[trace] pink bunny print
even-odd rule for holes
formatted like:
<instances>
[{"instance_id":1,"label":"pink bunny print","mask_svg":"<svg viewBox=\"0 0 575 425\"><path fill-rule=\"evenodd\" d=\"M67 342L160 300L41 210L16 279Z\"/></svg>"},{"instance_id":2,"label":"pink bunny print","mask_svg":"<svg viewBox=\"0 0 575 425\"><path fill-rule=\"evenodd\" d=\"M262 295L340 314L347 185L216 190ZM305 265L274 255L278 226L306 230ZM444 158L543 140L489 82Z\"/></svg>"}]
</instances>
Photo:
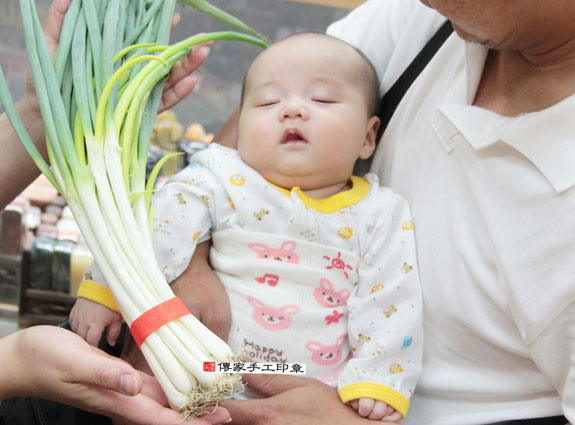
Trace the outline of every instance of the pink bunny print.
<instances>
[{"instance_id":1,"label":"pink bunny print","mask_svg":"<svg viewBox=\"0 0 575 425\"><path fill-rule=\"evenodd\" d=\"M327 307L335 307L345 305L348 299L351 294L350 290L344 288L340 291L335 291L331 282L325 278L320 279L320 286L314 289L314 297L322 306Z\"/></svg>"},{"instance_id":2,"label":"pink bunny print","mask_svg":"<svg viewBox=\"0 0 575 425\"><path fill-rule=\"evenodd\" d=\"M261 243L251 243L248 245L250 249L257 252L257 258L263 258L292 263L297 264L299 263L299 256L295 252L296 242L292 241L286 241L281 245L280 249L271 248Z\"/></svg>"},{"instance_id":3,"label":"pink bunny print","mask_svg":"<svg viewBox=\"0 0 575 425\"><path fill-rule=\"evenodd\" d=\"M256 323L266 329L273 331L277 331L286 329L290 327L292 322L292 316L300 311L300 308L296 305L286 305L278 309L268 306L261 301L253 297L248 296L247 300L254 309L252 315L252 316Z\"/></svg>"},{"instance_id":4,"label":"pink bunny print","mask_svg":"<svg viewBox=\"0 0 575 425\"><path fill-rule=\"evenodd\" d=\"M342 344L347 335L346 334L339 336L334 345L325 345L318 341L309 341L306 345L307 349L313 352L312 357L312 361L320 365L327 366L337 364L341 360L342 354L341 344Z\"/></svg>"},{"instance_id":5,"label":"pink bunny print","mask_svg":"<svg viewBox=\"0 0 575 425\"><path fill-rule=\"evenodd\" d=\"M339 323L339 320L345 316L345 314L343 313L338 312L337 310L333 310L332 314L328 315L325 317L326 325L329 325L333 323Z\"/></svg>"}]
</instances>

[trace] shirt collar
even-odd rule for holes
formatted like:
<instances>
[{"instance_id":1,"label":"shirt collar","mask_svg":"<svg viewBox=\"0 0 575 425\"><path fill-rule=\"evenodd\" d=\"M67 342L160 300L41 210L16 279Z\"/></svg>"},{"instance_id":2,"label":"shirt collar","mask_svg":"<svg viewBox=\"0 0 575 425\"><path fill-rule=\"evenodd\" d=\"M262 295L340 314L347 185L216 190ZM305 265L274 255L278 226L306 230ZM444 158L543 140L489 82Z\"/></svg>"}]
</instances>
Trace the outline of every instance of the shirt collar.
<instances>
[{"instance_id":1,"label":"shirt collar","mask_svg":"<svg viewBox=\"0 0 575 425\"><path fill-rule=\"evenodd\" d=\"M466 64L465 68L466 72L466 87L467 85L466 96L467 104L472 105L477 90L487 56L488 50L486 47L478 43L468 42L464 41L465 45L465 58Z\"/></svg>"},{"instance_id":2,"label":"shirt collar","mask_svg":"<svg viewBox=\"0 0 575 425\"><path fill-rule=\"evenodd\" d=\"M552 185L557 192L561 192L575 185L575 96L570 96L562 101L544 110L515 117L506 117L485 109L471 106L474 98L488 50L484 46L474 43L466 43L466 104L449 103L439 106L439 114L448 120L454 130L461 134L474 149L480 150L499 142L506 143L520 152L534 164ZM448 141L441 141L449 152L454 148Z\"/></svg>"},{"instance_id":3,"label":"shirt collar","mask_svg":"<svg viewBox=\"0 0 575 425\"><path fill-rule=\"evenodd\" d=\"M289 197L293 194L300 198L306 206L315 210L321 213L332 213L355 204L362 200L369 193L370 185L367 179L355 176L351 176L352 188L348 190L341 192L324 199L314 198L303 192L299 187L295 187L290 190L271 184L285 195Z\"/></svg>"}]
</instances>

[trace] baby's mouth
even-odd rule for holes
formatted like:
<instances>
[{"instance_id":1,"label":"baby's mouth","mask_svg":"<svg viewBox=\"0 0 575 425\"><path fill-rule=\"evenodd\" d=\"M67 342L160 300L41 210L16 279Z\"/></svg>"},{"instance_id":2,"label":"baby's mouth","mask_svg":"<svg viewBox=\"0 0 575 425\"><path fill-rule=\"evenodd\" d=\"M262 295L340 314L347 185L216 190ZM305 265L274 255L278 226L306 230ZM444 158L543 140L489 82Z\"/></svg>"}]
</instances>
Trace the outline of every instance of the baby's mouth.
<instances>
[{"instance_id":1,"label":"baby's mouth","mask_svg":"<svg viewBox=\"0 0 575 425\"><path fill-rule=\"evenodd\" d=\"M290 128L285 131L283 135L281 140L281 144L292 143L307 143L307 141L303 135L298 129L294 128Z\"/></svg>"}]
</instances>

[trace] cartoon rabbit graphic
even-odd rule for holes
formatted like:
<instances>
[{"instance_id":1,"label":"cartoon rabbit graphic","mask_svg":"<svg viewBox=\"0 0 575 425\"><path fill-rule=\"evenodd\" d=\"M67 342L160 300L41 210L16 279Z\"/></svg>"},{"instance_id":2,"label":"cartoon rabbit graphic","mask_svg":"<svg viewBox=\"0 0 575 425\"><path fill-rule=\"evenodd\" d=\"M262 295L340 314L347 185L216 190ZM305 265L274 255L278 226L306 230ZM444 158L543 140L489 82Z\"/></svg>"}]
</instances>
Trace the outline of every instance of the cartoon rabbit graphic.
<instances>
[{"instance_id":1,"label":"cartoon rabbit graphic","mask_svg":"<svg viewBox=\"0 0 575 425\"><path fill-rule=\"evenodd\" d=\"M295 252L296 242L292 241L285 241L279 249L270 248L264 244L260 243L251 243L248 245L250 249L257 252L257 258L263 258L292 263L297 264L299 263L299 256Z\"/></svg>"},{"instance_id":2,"label":"cartoon rabbit graphic","mask_svg":"<svg viewBox=\"0 0 575 425\"><path fill-rule=\"evenodd\" d=\"M256 323L266 329L273 331L278 331L286 329L290 327L292 322L292 315L299 313L300 309L297 305L286 305L278 309L271 307L254 297L248 296L247 299L250 305L254 308L252 316Z\"/></svg>"},{"instance_id":3,"label":"cartoon rabbit graphic","mask_svg":"<svg viewBox=\"0 0 575 425\"><path fill-rule=\"evenodd\" d=\"M350 290L345 288L340 291L335 291L332 282L325 278L320 279L320 286L314 289L313 293L315 298L322 306L332 308L330 307L335 307L345 305L348 299L351 294Z\"/></svg>"},{"instance_id":4,"label":"cartoon rabbit graphic","mask_svg":"<svg viewBox=\"0 0 575 425\"><path fill-rule=\"evenodd\" d=\"M310 341L306 343L306 348L313 352L312 357L312 361L323 366L328 366L336 364L341 360L342 354L341 346L347 335L344 334L337 338L335 343L331 345L325 345L318 341Z\"/></svg>"}]
</instances>

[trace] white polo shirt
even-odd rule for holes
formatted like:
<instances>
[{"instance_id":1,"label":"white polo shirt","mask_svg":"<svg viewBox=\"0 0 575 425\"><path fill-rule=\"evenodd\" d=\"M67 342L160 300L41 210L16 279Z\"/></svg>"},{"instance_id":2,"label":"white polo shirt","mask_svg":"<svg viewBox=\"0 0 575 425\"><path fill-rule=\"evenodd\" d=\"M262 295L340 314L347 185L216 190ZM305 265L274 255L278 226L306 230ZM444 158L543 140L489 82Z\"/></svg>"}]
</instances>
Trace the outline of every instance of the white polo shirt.
<instances>
[{"instance_id":1,"label":"white polo shirt","mask_svg":"<svg viewBox=\"0 0 575 425\"><path fill-rule=\"evenodd\" d=\"M451 425L483 424L497 421L564 414L575 424L575 95L547 109L516 117L505 117L472 105L487 52L482 46L465 42L454 33L443 45L400 104L379 145L372 166L384 184L403 196L412 207L425 309L424 314L425 339L423 371L405 424ZM389 88L445 19L416 0L370 0L327 31L359 47L372 59L380 76L382 95Z\"/></svg>"}]
</instances>

